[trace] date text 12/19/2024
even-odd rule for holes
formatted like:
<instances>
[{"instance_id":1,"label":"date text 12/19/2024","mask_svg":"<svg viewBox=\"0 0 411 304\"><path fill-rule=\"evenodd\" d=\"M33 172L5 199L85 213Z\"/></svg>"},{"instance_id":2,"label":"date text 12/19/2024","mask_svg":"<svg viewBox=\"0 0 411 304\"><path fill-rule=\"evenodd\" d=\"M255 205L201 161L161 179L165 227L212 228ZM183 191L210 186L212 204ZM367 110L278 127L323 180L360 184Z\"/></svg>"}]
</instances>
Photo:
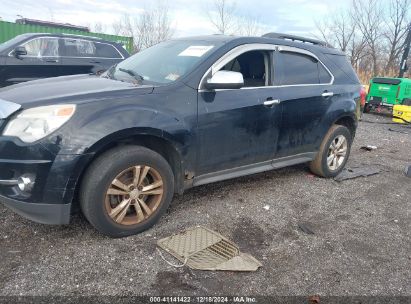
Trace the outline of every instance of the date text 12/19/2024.
<instances>
[{"instance_id":1,"label":"date text 12/19/2024","mask_svg":"<svg viewBox=\"0 0 411 304\"><path fill-rule=\"evenodd\" d=\"M173 296L167 297L166 295L162 297L150 297L150 303L257 303L257 299L253 297L243 296L235 296L231 297L219 296L221 297L215 296L198 296L194 297L186 296Z\"/></svg>"}]
</instances>

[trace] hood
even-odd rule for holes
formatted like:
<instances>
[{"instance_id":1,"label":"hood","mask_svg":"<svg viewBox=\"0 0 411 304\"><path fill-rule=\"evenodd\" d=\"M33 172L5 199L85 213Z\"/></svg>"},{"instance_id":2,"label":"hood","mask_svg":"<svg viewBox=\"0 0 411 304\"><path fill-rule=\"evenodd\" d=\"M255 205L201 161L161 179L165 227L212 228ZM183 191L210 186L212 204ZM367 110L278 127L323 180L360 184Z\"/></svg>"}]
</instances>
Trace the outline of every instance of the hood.
<instances>
[{"instance_id":1,"label":"hood","mask_svg":"<svg viewBox=\"0 0 411 304\"><path fill-rule=\"evenodd\" d=\"M4 119L15 112L21 108L21 105L14 103L10 102L0 99L0 119Z\"/></svg>"},{"instance_id":2,"label":"hood","mask_svg":"<svg viewBox=\"0 0 411 304\"><path fill-rule=\"evenodd\" d=\"M53 78L48 78L14 85L0 89L0 104L4 101L14 103L20 105L25 108L50 104L67 103L75 103L88 102L105 98L118 97L124 94L129 96L130 94L141 95L150 93L154 90L152 86L138 85L128 82L123 82L92 75L76 75L72 76L65 76Z\"/></svg>"}]
</instances>

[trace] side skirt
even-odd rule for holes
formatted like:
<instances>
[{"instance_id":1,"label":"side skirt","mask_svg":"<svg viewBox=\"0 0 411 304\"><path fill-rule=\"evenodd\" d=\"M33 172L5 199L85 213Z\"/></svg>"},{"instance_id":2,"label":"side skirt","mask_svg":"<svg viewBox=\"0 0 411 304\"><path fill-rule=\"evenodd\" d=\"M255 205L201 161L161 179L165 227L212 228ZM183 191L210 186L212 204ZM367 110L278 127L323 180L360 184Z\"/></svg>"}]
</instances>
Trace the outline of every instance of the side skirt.
<instances>
[{"instance_id":1,"label":"side skirt","mask_svg":"<svg viewBox=\"0 0 411 304\"><path fill-rule=\"evenodd\" d=\"M303 153L291 156L276 159L262 162L224 170L206 174L195 177L191 185L186 185L186 189L197 186L216 182L220 181L234 178L258 173L275 169L277 169L294 165L311 161L315 158L317 152L311 152L307 153Z\"/></svg>"}]
</instances>

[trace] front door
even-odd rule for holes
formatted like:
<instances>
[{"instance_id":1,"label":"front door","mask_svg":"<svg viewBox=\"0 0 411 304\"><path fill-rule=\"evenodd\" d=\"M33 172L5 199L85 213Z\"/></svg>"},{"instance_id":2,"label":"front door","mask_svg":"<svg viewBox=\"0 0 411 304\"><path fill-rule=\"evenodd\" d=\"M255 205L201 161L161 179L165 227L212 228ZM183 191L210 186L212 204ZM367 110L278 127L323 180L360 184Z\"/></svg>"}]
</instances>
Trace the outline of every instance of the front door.
<instances>
[{"instance_id":1,"label":"front door","mask_svg":"<svg viewBox=\"0 0 411 304\"><path fill-rule=\"evenodd\" d=\"M240 89L218 90L210 91L201 89L198 95L198 162L197 174L199 175L266 161L270 160L275 153L281 116L281 109L276 103L276 88L272 87L272 55L275 46L268 45L266 49L261 47L253 49L248 44L247 48L239 47L224 60L220 60L210 73L220 70L227 70L243 73L244 87Z\"/></svg>"},{"instance_id":2,"label":"front door","mask_svg":"<svg viewBox=\"0 0 411 304\"><path fill-rule=\"evenodd\" d=\"M27 52L27 55L16 57L12 54L6 58L5 67L3 73L4 73L5 85L9 85L22 82L44 78L60 76L60 66L61 62L60 59L58 38L52 37L40 37L28 41L22 44L25 48Z\"/></svg>"}]
</instances>

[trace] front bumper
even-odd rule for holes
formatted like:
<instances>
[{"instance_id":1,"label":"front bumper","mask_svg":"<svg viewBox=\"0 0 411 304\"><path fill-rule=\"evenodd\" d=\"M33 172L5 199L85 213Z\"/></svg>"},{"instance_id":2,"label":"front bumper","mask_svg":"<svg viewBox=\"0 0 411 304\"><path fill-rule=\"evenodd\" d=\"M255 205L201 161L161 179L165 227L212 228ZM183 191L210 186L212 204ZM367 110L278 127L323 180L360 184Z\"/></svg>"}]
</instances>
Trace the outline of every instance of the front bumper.
<instances>
[{"instance_id":1,"label":"front bumper","mask_svg":"<svg viewBox=\"0 0 411 304\"><path fill-rule=\"evenodd\" d=\"M59 225L69 224L70 220L71 212L71 203L67 204L53 204L31 203L24 202L12 199L0 195L0 202L4 204L4 205L18 214L32 221L44 224Z\"/></svg>"},{"instance_id":2,"label":"front bumper","mask_svg":"<svg viewBox=\"0 0 411 304\"><path fill-rule=\"evenodd\" d=\"M88 154L56 154L50 151L58 151L58 145L47 147L39 143L30 145L22 143L18 139L5 137L0 136L0 202L17 213L27 218L36 222L48 224L69 224L71 207L79 177L82 171L92 155ZM15 182L25 176L29 176L33 181L33 185L30 191L22 191Z\"/></svg>"}]
</instances>

